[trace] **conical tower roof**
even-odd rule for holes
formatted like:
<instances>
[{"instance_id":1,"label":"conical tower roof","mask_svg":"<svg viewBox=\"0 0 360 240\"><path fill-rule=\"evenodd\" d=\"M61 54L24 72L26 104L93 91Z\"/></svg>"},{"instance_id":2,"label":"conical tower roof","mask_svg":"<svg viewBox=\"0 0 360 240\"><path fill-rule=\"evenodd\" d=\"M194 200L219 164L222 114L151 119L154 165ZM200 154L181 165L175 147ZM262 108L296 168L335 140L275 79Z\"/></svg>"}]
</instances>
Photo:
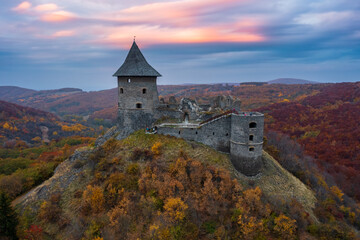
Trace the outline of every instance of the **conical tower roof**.
<instances>
[{"instance_id":1,"label":"conical tower roof","mask_svg":"<svg viewBox=\"0 0 360 240\"><path fill-rule=\"evenodd\" d=\"M130 50L124 62L120 68L116 71L113 76L126 77L142 76L153 77L159 77L162 75L158 72L149 64L148 63L143 55L140 50L135 41L134 41Z\"/></svg>"}]
</instances>

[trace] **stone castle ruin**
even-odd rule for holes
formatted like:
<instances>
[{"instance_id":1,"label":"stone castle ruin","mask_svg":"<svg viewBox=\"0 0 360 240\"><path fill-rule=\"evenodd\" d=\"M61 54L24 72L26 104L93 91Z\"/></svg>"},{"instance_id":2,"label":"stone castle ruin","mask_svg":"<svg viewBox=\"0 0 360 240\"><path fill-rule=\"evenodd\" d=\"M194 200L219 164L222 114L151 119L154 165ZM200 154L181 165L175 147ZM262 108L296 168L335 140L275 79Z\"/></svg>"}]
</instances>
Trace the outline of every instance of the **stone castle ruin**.
<instances>
[{"instance_id":1,"label":"stone castle ruin","mask_svg":"<svg viewBox=\"0 0 360 240\"><path fill-rule=\"evenodd\" d=\"M264 119L264 115L257 112L241 112L241 102L230 96L219 96L213 99L210 104L198 104L196 100L185 98L178 102L175 97L170 97L166 103L164 99L159 99L157 88L157 77L161 77L160 73L155 70L146 60L134 40L130 50L123 64L116 72L113 76L117 77L118 83L118 127L122 130L118 138L124 138L133 132L140 129L151 128L155 129L158 134L169 135L199 142L214 148L219 151L230 153L231 160L235 168L240 172L251 177L259 173L262 165L262 154Z\"/></svg>"}]
</instances>

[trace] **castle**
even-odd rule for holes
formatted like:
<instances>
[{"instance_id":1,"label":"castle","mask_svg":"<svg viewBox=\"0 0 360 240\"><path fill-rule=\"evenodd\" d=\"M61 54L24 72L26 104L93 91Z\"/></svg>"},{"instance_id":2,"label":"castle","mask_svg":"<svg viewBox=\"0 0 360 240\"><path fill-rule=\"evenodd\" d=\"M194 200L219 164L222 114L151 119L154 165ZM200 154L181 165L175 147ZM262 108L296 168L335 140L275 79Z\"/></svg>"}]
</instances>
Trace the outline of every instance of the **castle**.
<instances>
[{"instance_id":1,"label":"castle","mask_svg":"<svg viewBox=\"0 0 360 240\"><path fill-rule=\"evenodd\" d=\"M196 101L185 98L180 103L176 102L175 97L171 97L167 103L163 99L159 99L156 82L158 77L162 77L146 60L134 40L131 48L122 66L117 70L113 76L117 77L118 83L118 127L122 130L117 139L124 138L136 130L152 127L156 128L158 134L170 135L202 143L220 151L230 153L231 160L235 168L240 172L248 176L252 176L256 175L260 172L262 165L262 154L264 119L264 115L257 112L240 112L240 101L236 100L229 96L220 96L215 99L211 105L198 105Z\"/></svg>"}]
</instances>

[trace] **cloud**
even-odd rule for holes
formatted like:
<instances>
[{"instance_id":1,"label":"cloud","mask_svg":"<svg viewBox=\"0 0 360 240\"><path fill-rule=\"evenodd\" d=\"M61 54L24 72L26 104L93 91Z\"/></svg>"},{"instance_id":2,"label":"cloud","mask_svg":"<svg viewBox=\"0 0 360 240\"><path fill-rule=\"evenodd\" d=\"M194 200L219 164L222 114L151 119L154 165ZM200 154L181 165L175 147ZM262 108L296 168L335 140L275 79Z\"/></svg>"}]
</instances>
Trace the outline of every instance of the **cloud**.
<instances>
[{"instance_id":1,"label":"cloud","mask_svg":"<svg viewBox=\"0 0 360 240\"><path fill-rule=\"evenodd\" d=\"M61 22L73 20L75 17L75 15L73 13L65 11L54 11L56 12L47 13L43 15L40 16L40 19L45 22Z\"/></svg>"},{"instance_id":2,"label":"cloud","mask_svg":"<svg viewBox=\"0 0 360 240\"><path fill-rule=\"evenodd\" d=\"M53 34L52 33L52 37L68 37L73 36L75 35L75 31L73 30L61 30L63 31L58 31Z\"/></svg>"},{"instance_id":3,"label":"cloud","mask_svg":"<svg viewBox=\"0 0 360 240\"><path fill-rule=\"evenodd\" d=\"M203 16L214 14L225 9L236 6L248 1L246 0L185 0L181 1L157 2L135 6L112 12L103 14L102 17L105 19L117 20L118 21L130 23L140 23L138 24L151 23L163 26L192 26L201 22Z\"/></svg>"},{"instance_id":4,"label":"cloud","mask_svg":"<svg viewBox=\"0 0 360 240\"><path fill-rule=\"evenodd\" d=\"M279 75L283 72L292 73L287 67L292 65L299 72L304 72L311 65L318 66L327 65L330 60L338 59L333 65L343 66L347 63L360 59L359 41L360 37L360 2L352 0L317 0L309 2L298 0L142 0L133 1L100 0L21 0L14 5L14 1L4 1L0 10L0 48L21 56L30 56L34 58L29 62L29 57L24 60L33 64L35 59L45 66L57 67L62 64L75 71L77 67L84 68L90 65L106 70L105 75L110 69L118 67L115 63L119 57L125 55L132 42L134 36L147 57L160 67L159 71L165 75L166 71L180 82L183 69L189 72L189 77L201 67L211 77L213 70L221 76L228 71L237 77L239 71L244 71L244 79L252 74L257 76L271 74ZM11 68L8 60L0 57L0 72ZM219 68L227 68L221 74ZM98 56L105 52L107 56ZM168 70L173 66L174 72ZM270 66L264 70L262 66ZM16 6L21 1L26 1ZM321 75L320 70L316 73ZM75 52L80 50L81 54Z\"/></svg>"},{"instance_id":5,"label":"cloud","mask_svg":"<svg viewBox=\"0 0 360 240\"><path fill-rule=\"evenodd\" d=\"M53 11L58 10L58 6L55 4L49 3L51 4L45 4L39 5L34 8L34 10L42 12L51 11Z\"/></svg>"},{"instance_id":6,"label":"cloud","mask_svg":"<svg viewBox=\"0 0 360 240\"><path fill-rule=\"evenodd\" d=\"M19 4L19 5L11 9L14 11L21 12L23 12L31 8L31 3L26 1Z\"/></svg>"},{"instance_id":7,"label":"cloud","mask_svg":"<svg viewBox=\"0 0 360 240\"><path fill-rule=\"evenodd\" d=\"M94 41L99 44L126 48L128 47L130 38L134 35L140 40L143 47L151 45L155 43L160 44L173 43L171 44L182 43L191 43L230 42L258 42L265 41L266 38L259 33L253 32L249 32L235 31L228 26L198 27L174 28L167 28L159 26L153 26L142 25L138 26L128 26L104 28L98 28L94 30L98 35L102 37Z\"/></svg>"},{"instance_id":8,"label":"cloud","mask_svg":"<svg viewBox=\"0 0 360 240\"><path fill-rule=\"evenodd\" d=\"M332 12L314 13L307 13L303 14L296 18L295 17L295 22L299 24L311 25L312 26L317 27L330 28L339 27L345 24L346 25L351 21L360 18L354 12L350 11L330 11Z\"/></svg>"}]
</instances>

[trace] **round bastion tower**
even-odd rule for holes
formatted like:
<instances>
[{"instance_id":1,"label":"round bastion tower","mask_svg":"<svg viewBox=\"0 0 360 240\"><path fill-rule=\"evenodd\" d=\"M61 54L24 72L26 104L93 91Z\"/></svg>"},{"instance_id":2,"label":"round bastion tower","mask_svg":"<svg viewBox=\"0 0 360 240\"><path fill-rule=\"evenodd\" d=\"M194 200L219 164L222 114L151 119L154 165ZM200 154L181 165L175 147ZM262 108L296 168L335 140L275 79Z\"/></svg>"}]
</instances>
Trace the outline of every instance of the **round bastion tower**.
<instances>
[{"instance_id":1,"label":"round bastion tower","mask_svg":"<svg viewBox=\"0 0 360 240\"><path fill-rule=\"evenodd\" d=\"M231 125L230 152L231 160L235 168L240 172L248 176L253 176L259 173L261 169L262 165L262 149L263 141L264 119L264 115L256 112L252 113L232 114Z\"/></svg>"},{"instance_id":2,"label":"round bastion tower","mask_svg":"<svg viewBox=\"0 0 360 240\"><path fill-rule=\"evenodd\" d=\"M121 134L118 138L123 138L135 131L152 125L155 120L154 118L154 114L159 103L156 81L161 75L148 63L134 40L134 41L125 61L113 76L116 76L118 81L118 126L122 129Z\"/></svg>"}]
</instances>

